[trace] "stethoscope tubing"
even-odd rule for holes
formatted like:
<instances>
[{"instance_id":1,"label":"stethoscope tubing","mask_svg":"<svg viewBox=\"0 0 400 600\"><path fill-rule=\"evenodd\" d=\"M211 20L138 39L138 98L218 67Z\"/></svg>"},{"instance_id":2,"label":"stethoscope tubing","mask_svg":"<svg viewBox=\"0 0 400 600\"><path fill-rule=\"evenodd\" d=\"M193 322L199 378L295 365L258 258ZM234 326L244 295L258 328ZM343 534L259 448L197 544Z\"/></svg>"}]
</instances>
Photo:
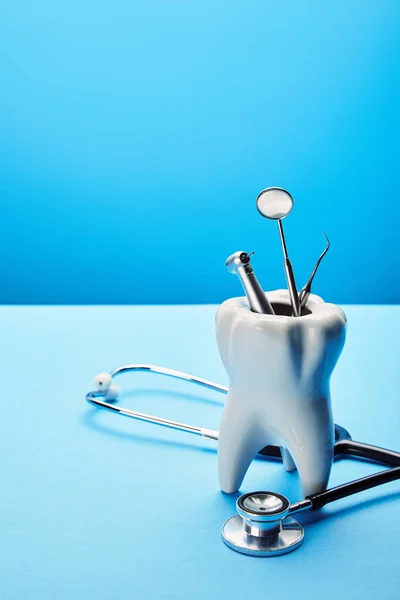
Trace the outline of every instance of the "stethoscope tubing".
<instances>
[{"instance_id":1,"label":"stethoscope tubing","mask_svg":"<svg viewBox=\"0 0 400 600\"><path fill-rule=\"evenodd\" d=\"M86 396L86 400L90 403L94 405L130 418L177 430L215 440L218 440L218 431L200 427L132 410L104 400L104 394L99 391L91 391ZM146 364L132 364L119 367L110 372L112 378L131 372L148 372L190 382L190 383L222 393L227 394L228 389L226 387L195 376L190 374L154 365Z\"/></svg>"}]
</instances>

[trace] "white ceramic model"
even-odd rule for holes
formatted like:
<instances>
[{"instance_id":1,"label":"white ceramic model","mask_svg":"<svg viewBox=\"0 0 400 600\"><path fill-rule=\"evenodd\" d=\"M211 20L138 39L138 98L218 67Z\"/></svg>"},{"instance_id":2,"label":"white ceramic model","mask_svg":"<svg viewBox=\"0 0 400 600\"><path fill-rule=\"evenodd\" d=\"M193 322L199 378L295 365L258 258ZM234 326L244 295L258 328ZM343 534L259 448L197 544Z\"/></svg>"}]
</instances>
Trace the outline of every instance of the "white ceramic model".
<instances>
[{"instance_id":1,"label":"white ceramic model","mask_svg":"<svg viewBox=\"0 0 400 600\"><path fill-rule=\"evenodd\" d=\"M219 308L216 317L216 331L220 354L229 378L229 390L220 425L218 448L219 487L227 494L238 490L252 460L259 450L270 444L282 446L285 470L298 469L304 496L326 489L333 459L334 431L330 394L330 378L345 341L346 315L337 305L326 303L317 295L311 295L306 305L311 314L299 317L257 314L250 311L245 297L226 300ZM277 312L288 312L289 298L287 290L278 290L265 294Z\"/></svg>"}]
</instances>

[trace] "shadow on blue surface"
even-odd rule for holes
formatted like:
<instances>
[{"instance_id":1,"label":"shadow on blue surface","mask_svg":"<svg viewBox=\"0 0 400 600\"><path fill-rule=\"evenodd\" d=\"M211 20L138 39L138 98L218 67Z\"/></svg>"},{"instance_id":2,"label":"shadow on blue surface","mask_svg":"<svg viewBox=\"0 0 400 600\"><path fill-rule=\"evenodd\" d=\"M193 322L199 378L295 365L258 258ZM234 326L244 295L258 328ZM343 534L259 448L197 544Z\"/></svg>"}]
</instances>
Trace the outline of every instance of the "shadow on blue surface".
<instances>
[{"instance_id":1,"label":"shadow on blue surface","mask_svg":"<svg viewBox=\"0 0 400 600\"><path fill-rule=\"evenodd\" d=\"M82 421L86 427L87 426L114 439L125 440L156 445L158 445L181 448L186 450L203 451L212 453L216 453L216 449L204 446L182 442L178 442L173 440L162 439L155 436L146 436L135 433L136 432L129 433L101 424L98 420L100 413L98 409L94 408L89 410L82 416ZM120 415L115 415L120 419Z\"/></svg>"},{"instance_id":2,"label":"shadow on blue surface","mask_svg":"<svg viewBox=\"0 0 400 600\"><path fill-rule=\"evenodd\" d=\"M126 440L138 442L148 443L156 445L164 445L198 451L203 451L216 454L217 450L217 442L214 448L210 448L203 445L192 444L159 438L155 436L144 436L134 432L128 433L117 429L113 427L109 427L99 423L97 418L101 415L101 410L94 407L92 409L88 408L82 418L83 424L96 431L115 439ZM269 457L257 454L254 459L263 462L281 462L279 458ZM116 417L121 418L121 415L115 415Z\"/></svg>"}]
</instances>

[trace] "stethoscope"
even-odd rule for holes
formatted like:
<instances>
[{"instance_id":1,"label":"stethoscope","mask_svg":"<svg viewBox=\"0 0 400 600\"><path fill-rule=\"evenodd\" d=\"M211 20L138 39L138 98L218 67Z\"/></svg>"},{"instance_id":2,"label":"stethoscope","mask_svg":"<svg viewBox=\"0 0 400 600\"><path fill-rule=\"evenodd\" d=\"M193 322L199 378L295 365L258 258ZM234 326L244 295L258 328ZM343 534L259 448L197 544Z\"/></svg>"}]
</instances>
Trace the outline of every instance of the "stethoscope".
<instances>
[{"instance_id":1,"label":"stethoscope","mask_svg":"<svg viewBox=\"0 0 400 600\"><path fill-rule=\"evenodd\" d=\"M304 537L303 527L292 518L293 514L309 510L316 510L329 503L400 478L400 453L352 440L348 431L339 425L335 425L335 437L334 456L338 457L343 455L362 458L391 467L385 470L309 496L291 505L286 497L274 492L260 491L244 494L237 499L236 506L238 514L225 522L222 528L222 539L227 546L240 553L255 556L274 556L291 552L300 546ZM148 372L182 380L222 393L227 394L229 388L187 373L149 364L132 364L119 367L110 372L97 375L95 379L96 390L89 392L86 396L86 400L93 405L127 417L196 435L218 441L218 431L187 424L135 411L116 404L119 394L119 388L112 383L114 378L122 374L133 372ZM265 458L281 459L281 449L276 446L267 446L258 453Z\"/></svg>"}]
</instances>

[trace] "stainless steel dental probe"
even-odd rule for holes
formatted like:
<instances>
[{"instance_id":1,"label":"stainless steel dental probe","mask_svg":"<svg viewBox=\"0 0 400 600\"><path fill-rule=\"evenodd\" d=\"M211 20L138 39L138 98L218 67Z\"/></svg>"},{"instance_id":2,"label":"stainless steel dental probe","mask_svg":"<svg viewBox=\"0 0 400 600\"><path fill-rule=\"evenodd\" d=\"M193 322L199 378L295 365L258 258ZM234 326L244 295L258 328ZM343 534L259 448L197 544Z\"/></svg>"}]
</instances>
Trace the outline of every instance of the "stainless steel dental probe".
<instances>
[{"instance_id":1,"label":"stainless steel dental probe","mask_svg":"<svg viewBox=\"0 0 400 600\"><path fill-rule=\"evenodd\" d=\"M254 251L249 254L243 251L239 251L227 257L226 266L230 273L238 275L249 303L251 311L257 313L274 315L275 313L272 307L260 285L255 275L252 267L250 263L250 258Z\"/></svg>"},{"instance_id":2,"label":"stainless steel dental probe","mask_svg":"<svg viewBox=\"0 0 400 600\"><path fill-rule=\"evenodd\" d=\"M271 187L261 191L256 200L256 207L260 214L268 219L277 220L282 246L284 257L284 267L292 309L293 316L300 317L300 303L292 266L288 254L283 228L281 220L289 214L292 209L294 202L292 197L284 188Z\"/></svg>"},{"instance_id":3,"label":"stainless steel dental probe","mask_svg":"<svg viewBox=\"0 0 400 600\"><path fill-rule=\"evenodd\" d=\"M330 247L330 242L324 231L322 232L327 242L327 246L326 247L318 259L308 281L299 293L300 309L303 309L306 305L311 292L311 288L313 280L321 262L325 255L328 251Z\"/></svg>"}]
</instances>

